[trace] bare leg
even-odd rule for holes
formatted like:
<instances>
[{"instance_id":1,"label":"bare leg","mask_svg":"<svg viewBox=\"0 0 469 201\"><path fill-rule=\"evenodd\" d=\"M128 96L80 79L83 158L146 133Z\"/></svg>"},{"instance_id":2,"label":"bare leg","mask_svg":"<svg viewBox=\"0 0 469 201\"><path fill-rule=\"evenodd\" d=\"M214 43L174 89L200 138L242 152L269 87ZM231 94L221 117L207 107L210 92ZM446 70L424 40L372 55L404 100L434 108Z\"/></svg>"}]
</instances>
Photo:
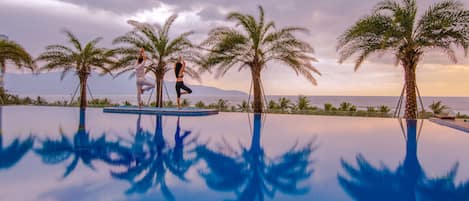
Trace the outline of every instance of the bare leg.
<instances>
[{"instance_id":1,"label":"bare leg","mask_svg":"<svg viewBox=\"0 0 469 201\"><path fill-rule=\"evenodd\" d=\"M177 105L178 109L181 109L180 104L180 98L177 98Z\"/></svg>"},{"instance_id":2,"label":"bare leg","mask_svg":"<svg viewBox=\"0 0 469 201\"><path fill-rule=\"evenodd\" d=\"M141 80L139 80L138 83L141 87L141 93L143 94L144 92L149 90L155 87L155 85L151 82L147 80L143 79ZM147 87L144 87L145 86Z\"/></svg>"},{"instance_id":3,"label":"bare leg","mask_svg":"<svg viewBox=\"0 0 469 201\"><path fill-rule=\"evenodd\" d=\"M141 108L143 104L142 105L141 97L142 93L142 89L140 85L138 85L137 88L137 97L138 107Z\"/></svg>"}]
</instances>

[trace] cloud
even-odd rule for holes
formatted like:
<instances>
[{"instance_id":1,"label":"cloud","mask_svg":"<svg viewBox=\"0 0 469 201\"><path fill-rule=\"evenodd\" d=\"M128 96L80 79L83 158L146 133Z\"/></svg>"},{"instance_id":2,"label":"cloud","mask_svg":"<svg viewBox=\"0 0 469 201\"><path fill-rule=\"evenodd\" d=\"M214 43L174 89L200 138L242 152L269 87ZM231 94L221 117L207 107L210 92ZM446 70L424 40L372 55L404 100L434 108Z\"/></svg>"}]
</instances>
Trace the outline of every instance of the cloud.
<instances>
[{"instance_id":1,"label":"cloud","mask_svg":"<svg viewBox=\"0 0 469 201\"><path fill-rule=\"evenodd\" d=\"M0 23L3 27L0 34L6 34L13 40L20 42L36 57L46 45L65 42L65 37L60 33L61 29L66 28L72 31L84 42L100 35L106 39L100 44L110 48L112 39L125 33L132 28L126 24L127 19L132 19L154 23L163 23L171 14L178 13L179 17L172 27L171 35L193 30L197 33L190 39L199 42L204 38L209 30L216 26L227 23L225 19L227 13L234 11L258 15L257 5L263 5L268 20L275 20L277 27L292 26L300 26L310 29L310 35L298 34L299 37L311 43L316 51L315 56L322 62L315 64L325 75L319 78L319 88L339 87L327 79L333 79L344 82L350 80L347 76L337 77L327 77L334 74L342 75L344 71L352 73L353 69L352 65L353 59L347 61L343 66L336 63L338 55L336 51L337 37L361 17L370 14L374 5L382 0L356 0L352 2L345 0L313 1L309 0L282 1L278 0L202 0L196 1L186 0L42 0L1 0L0 5ZM217 80L210 75L203 75L204 83L227 89L230 88L244 90L250 81L248 72L238 72L234 69L227 77ZM283 88L277 91L272 87L273 93L281 92L298 93L307 86L308 92L315 93L307 82L283 66L273 65L265 72L268 79L284 79L280 75L287 75L285 79L300 84L302 89ZM365 74L360 79L381 73L385 69L393 64L392 54L386 54L382 57L373 56L366 62L360 73ZM435 51L430 51L425 57L419 68L431 72L431 68L426 69L429 64L446 64L448 69L455 68L445 55ZM435 2L439 0L418 1L422 11ZM469 59L463 57L458 48L459 65L469 65ZM397 76L384 73L389 82L393 81L400 82L400 80L390 76ZM265 84L280 82L277 80L266 80ZM400 72L391 67L390 71Z\"/></svg>"},{"instance_id":2,"label":"cloud","mask_svg":"<svg viewBox=\"0 0 469 201\"><path fill-rule=\"evenodd\" d=\"M140 11L149 9L160 6L160 2L153 0L60 0L64 2L69 2L83 7L87 7L92 9L107 10L117 13L125 14L134 13Z\"/></svg>"}]
</instances>

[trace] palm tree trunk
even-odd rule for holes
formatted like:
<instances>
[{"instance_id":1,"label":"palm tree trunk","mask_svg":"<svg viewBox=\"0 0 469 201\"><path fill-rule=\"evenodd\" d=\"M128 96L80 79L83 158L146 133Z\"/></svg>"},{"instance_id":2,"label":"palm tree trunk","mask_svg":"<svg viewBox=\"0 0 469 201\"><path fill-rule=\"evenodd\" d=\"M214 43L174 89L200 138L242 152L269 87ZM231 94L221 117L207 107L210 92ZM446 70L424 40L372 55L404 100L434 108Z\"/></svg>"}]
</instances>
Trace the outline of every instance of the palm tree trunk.
<instances>
[{"instance_id":1,"label":"palm tree trunk","mask_svg":"<svg viewBox=\"0 0 469 201\"><path fill-rule=\"evenodd\" d=\"M406 98L405 113L404 118L407 119L417 119L418 108L417 107L416 85L416 72L415 74L416 65L411 63L411 64L406 65L404 66L405 74L406 94Z\"/></svg>"},{"instance_id":2,"label":"palm tree trunk","mask_svg":"<svg viewBox=\"0 0 469 201\"><path fill-rule=\"evenodd\" d=\"M4 78L6 71L6 67L4 62L1 62L0 65L0 88L4 88Z\"/></svg>"},{"instance_id":3,"label":"palm tree trunk","mask_svg":"<svg viewBox=\"0 0 469 201\"><path fill-rule=\"evenodd\" d=\"M87 91L86 93L87 85L87 75L80 75L80 105L80 109L85 109L87 106Z\"/></svg>"},{"instance_id":4,"label":"palm tree trunk","mask_svg":"<svg viewBox=\"0 0 469 201\"><path fill-rule=\"evenodd\" d=\"M157 77L156 82L156 107L160 108L163 107L163 78L159 77Z\"/></svg>"},{"instance_id":5,"label":"palm tree trunk","mask_svg":"<svg viewBox=\"0 0 469 201\"><path fill-rule=\"evenodd\" d=\"M263 113L262 91L260 83L261 81L260 72L260 68L256 67L253 67L252 71L252 82L253 86L254 102L253 106L254 108L254 113Z\"/></svg>"}]
</instances>

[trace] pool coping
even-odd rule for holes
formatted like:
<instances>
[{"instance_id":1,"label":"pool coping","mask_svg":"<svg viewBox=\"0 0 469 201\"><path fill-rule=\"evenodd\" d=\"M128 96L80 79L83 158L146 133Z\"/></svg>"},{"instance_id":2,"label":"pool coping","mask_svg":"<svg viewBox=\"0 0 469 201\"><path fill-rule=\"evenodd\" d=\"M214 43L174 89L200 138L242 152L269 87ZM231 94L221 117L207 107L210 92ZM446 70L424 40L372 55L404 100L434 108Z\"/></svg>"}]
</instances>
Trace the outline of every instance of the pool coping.
<instances>
[{"instance_id":1,"label":"pool coping","mask_svg":"<svg viewBox=\"0 0 469 201\"><path fill-rule=\"evenodd\" d=\"M104 107L103 110L104 113L110 113L131 114L135 114L154 115L177 116L202 116L215 115L219 113L219 111L215 109L199 109L183 108L179 110L180 109L174 108L167 108L145 107L140 108L136 107Z\"/></svg>"},{"instance_id":2,"label":"pool coping","mask_svg":"<svg viewBox=\"0 0 469 201\"><path fill-rule=\"evenodd\" d=\"M459 123L458 121L452 120L446 120L435 118L430 118L429 120L434 123L451 128L468 133L469 133L469 123L463 122L464 124Z\"/></svg>"}]
</instances>

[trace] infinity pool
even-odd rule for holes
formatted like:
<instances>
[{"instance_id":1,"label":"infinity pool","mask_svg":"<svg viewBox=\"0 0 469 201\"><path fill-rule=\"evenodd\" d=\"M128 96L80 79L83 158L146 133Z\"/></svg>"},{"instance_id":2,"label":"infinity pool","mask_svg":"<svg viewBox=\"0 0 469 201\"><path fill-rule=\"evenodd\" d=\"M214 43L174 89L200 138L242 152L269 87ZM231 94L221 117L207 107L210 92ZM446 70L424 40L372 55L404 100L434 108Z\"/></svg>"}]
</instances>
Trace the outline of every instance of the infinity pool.
<instances>
[{"instance_id":1,"label":"infinity pool","mask_svg":"<svg viewBox=\"0 0 469 201\"><path fill-rule=\"evenodd\" d=\"M469 134L437 125L427 121L400 121L396 119L362 118L291 115L269 115L264 116L241 113L222 113L214 116L194 117L145 116L122 114L104 114L101 109L90 108L84 111L74 108L44 107L2 107L0 115L0 201L62 201L185 200L193 201L252 200L300 201L373 200L416 200L469 200Z\"/></svg>"}]
</instances>

